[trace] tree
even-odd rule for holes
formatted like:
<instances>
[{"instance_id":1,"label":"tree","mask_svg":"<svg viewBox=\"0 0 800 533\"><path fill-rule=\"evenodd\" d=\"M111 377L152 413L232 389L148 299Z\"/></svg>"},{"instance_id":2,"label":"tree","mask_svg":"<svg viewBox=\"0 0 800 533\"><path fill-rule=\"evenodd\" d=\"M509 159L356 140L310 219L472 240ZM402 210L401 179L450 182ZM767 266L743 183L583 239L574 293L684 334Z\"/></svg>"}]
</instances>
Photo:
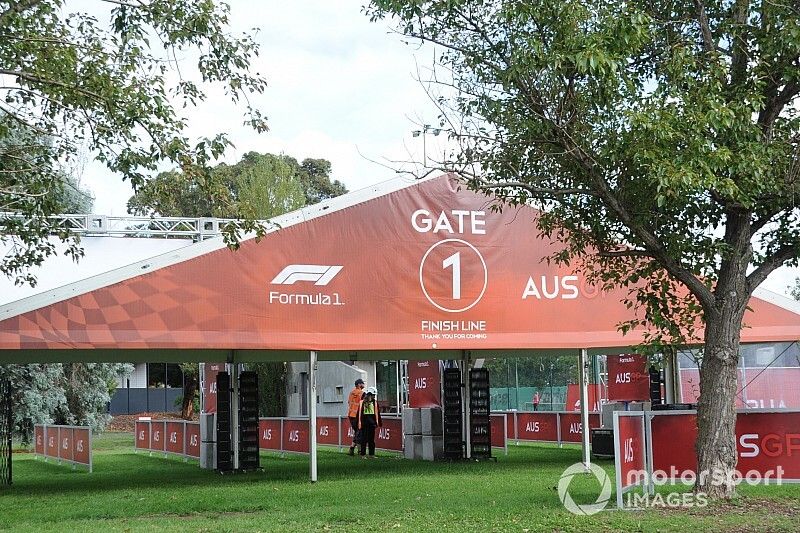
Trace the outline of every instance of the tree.
<instances>
[{"instance_id":1,"label":"tree","mask_svg":"<svg viewBox=\"0 0 800 533\"><path fill-rule=\"evenodd\" d=\"M210 199L219 193L207 179L209 163L221 155L229 143L224 134L193 140L186 133L187 117L176 111L205 100L204 84L219 84L231 101L246 103L245 123L262 132L267 128L264 119L249 104L249 95L263 92L266 83L260 74L249 71L259 48L250 35L234 36L227 31L229 8L226 3L207 0L142 0L97 2L98 9L107 8L108 22L84 12L71 12L62 0L5 1L0 1L0 197L0 209L18 215L0 217L0 239L13 242L13 252L0 263L0 271L22 282L36 283L28 270L56 252L54 246L47 246L45 236L55 233L71 243L67 253L80 256L76 239L54 228L46 217L60 210L50 194L63 168L84 151L107 166L109 170L139 188L164 161L180 167L188 180ZM240 230L264 231L253 220L245 220L225 226L225 238L233 245ZM187 57L197 68L179 62L177 57Z\"/></svg>"},{"instance_id":2,"label":"tree","mask_svg":"<svg viewBox=\"0 0 800 533\"><path fill-rule=\"evenodd\" d=\"M791 296L796 300L800 301L800 278L796 278L793 286L788 287L790 291Z\"/></svg>"},{"instance_id":3,"label":"tree","mask_svg":"<svg viewBox=\"0 0 800 533\"><path fill-rule=\"evenodd\" d=\"M204 196L198 185L182 172L176 171L163 172L151 180L128 200L128 211L133 214L144 215L233 218L248 217L263 220L348 192L342 183L330 179L331 164L325 159L305 159L301 165L290 156L250 152L245 154L239 162L233 165L221 164L210 170L208 179L218 193L212 199Z\"/></svg>"},{"instance_id":4,"label":"tree","mask_svg":"<svg viewBox=\"0 0 800 533\"><path fill-rule=\"evenodd\" d=\"M537 223L542 234L564 242L564 250L551 259L579 265L595 283L633 287L630 303L640 314L622 329L646 323L654 330L653 342L704 342L698 410L697 458L700 476L695 488L713 498L734 494L731 476L738 457L734 430L738 351L744 314L751 294L777 266L797 264L800 241L797 198L800 169L800 120L796 108L800 84L800 18L796 4L782 2L706 1L681 2L653 0L486 2L374 0L366 11L374 19L392 16L404 35L432 43L441 50L430 81L444 88L441 95L432 94L442 110L442 126L448 128L459 148L442 167L463 173L471 188L493 194L504 205L530 204L542 209ZM704 325L704 337L698 340L692 333ZM727 481L715 484L716 472Z\"/></svg>"},{"instance_id":5,"label":"tree","mask_svg":"<svg viewBox=\"0 0 800 533\"><path fill-rule=\"evenodd\" d=\"M51 363L47 364L22 364L0 365L0 379L7 379L11 382L12 396L13 432L25 445L31 442L34 425L46 423L88 425L95 431L103 430L110 417L107 413L107 405L116 386L116 378L129 374L132 368L130 364L106 363Z\"/></svg>"}]
</instances>

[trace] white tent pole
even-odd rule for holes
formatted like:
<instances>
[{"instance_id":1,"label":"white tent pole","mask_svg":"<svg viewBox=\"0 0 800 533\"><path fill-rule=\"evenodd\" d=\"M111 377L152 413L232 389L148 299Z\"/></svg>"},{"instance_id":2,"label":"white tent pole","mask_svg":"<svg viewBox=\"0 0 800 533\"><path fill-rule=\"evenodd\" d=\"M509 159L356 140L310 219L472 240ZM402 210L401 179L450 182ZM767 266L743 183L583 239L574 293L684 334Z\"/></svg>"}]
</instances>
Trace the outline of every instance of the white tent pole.
<instances>
[{"instance_id":1,"label":"white tent pole","mask_svg":"<svg viewBox=\"0 0 800 533\"><path fill-rule=\"evenodd\" d=\"M589 421L588 381L589 363L586 349L580 349L579 356L579 362L580 372L579 376L580 384L580 400L582 433L582 453L584 466L588 472L590 467Z\"/></svg>"},{"instance_id":2,"label":"white tent pole","mask_svg":"<svg viewBox=\"0 0 800 533\"><path fill-rule=\"evenodd\" d=\"M239 470L239 436L240 432L239 407L239 364L235 360L235 352L232 352L230 368L231 368L230 378L232 390L230 406L231 434L231 445L233 449L233 470Z\"/></svg>"},{"instance_id":3,"label":"white tent pole","mask_svg":"<svg viewBox=\"0 0 800 533\"><path fill-rule=\"evenodd\" d=\"M317 385L316 381L317 351L309 351L309 365L308 376L309 385L308 389L309 421L309 444L310 466L310 478L311 482L317 482L317 424L316 415L317 411L316 396Z\"/></svg>"}]
</instances>

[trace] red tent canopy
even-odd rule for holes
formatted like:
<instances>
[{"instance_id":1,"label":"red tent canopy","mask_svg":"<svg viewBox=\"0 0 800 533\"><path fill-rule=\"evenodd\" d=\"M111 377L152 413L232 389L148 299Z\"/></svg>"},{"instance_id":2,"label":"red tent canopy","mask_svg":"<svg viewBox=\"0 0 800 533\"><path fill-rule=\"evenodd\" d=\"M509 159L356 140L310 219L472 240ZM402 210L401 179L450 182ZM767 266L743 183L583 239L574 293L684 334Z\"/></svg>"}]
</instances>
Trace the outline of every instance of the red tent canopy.
<instances>
[{"instance_id":1,"label":"red tent canopy","mask_svg":"<svg viewBox=\"0 0 800 533\"><path fill-rule=\"evenodd\" d=\"M281 217L278 227L261 240L247 239L238 251L230 251L218 240L201 243L1 307L0 350L105 349L414 350L548 349L628 347L642 341L641 330L623 336L616 327L633 312L620 303L627 291L600 292L586 284L581 273L543 261L559 245L541 239L535 226L536 210L525 207L494 212L488 198L466 190L451 175L415 182L396 180ZM752 298L742 342L762 342L800 339L800 316L779 298Z\"/></svg>"}]
</instances>

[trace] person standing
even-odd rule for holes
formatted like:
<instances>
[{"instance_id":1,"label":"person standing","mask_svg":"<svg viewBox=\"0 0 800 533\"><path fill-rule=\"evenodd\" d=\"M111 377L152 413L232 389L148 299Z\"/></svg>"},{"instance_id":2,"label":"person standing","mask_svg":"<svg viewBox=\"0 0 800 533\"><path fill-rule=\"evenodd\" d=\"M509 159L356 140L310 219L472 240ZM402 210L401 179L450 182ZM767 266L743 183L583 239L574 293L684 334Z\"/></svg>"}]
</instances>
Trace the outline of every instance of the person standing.
<instances>
[{"instance_id":1,"label":"person standing","mask_svg":"<svg viewBox=\"0 0 800 533\"><path fill-rule=\"evenodd\" d=\"M538 391L536 391L532 399L534 411L538 411L538 407L540 402L540 396Z\"/></svg>"},{"instance_id":2,"label":"person standing","mask_svg":"<svg viewBox=\"0 0 800 533\"><path fill-rule=\"evenodd\" d=\"M368 449L370 459L375 457L375 432L377 428L382 426L382 422L376 397L378 390L374 387L368 387L365 392L365 396L361 403L358 413L359 415L358 423L361 434L360 451L361 458L366 458L366 454Z\"/></svg>"},{"instance_id":3,"label":"person standing","mask_svg":"<svg viewBox=\"0 0 800 533\"><path fill-rule=\"evenodd\" d=\"M355 380L354 387L350 393L348 399L348 416L353 432L353 438L352 443L349 449L349 455L354 455L355 447L360 443L358 423L359 409L363 397L364 381L360 378Z\"/></svg>"}]
</instances>

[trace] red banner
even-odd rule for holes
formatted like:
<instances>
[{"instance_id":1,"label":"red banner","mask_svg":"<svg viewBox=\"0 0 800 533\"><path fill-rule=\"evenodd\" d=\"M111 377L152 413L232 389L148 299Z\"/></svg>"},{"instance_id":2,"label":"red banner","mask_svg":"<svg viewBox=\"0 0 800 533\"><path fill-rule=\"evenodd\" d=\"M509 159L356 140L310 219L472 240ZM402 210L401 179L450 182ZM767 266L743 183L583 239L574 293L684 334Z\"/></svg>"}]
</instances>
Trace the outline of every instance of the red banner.
<instances>
[{"instance_id":1,"label":"red banner","mask_svg":"<svg viewBox=\"0 0 800 533\"><path fill-rule=\"evenodd\" d=\"M184 423L179 421L171 421L165 423L165 451L177 454L184 454Z\"/></svg>"},{"instance_id":2,"label":"red banner","mask_svg":"<svg viewBox=\"0 0 800 533\"><path fill-rule=\"evenodd\" d=\"M274 450L281 450L281 419L261 419L259 422L259 446L261 449Z\"/></svg>"},{"instance_id":3,"label":"red banner","mask_svg":"<svg viewBox=\"0 0 800 533\"><path fill-rule=\"evenodd\" d=\"M738 456L737 470L743 475L752 470L765 475L769 470L776 474L779 467L783 469L783 479L800 480L800 412L753 412L741 411L737 414L736 433ZM662 414L654 416L651 422L653 463L653 469L663 471L669 474L673 467L677 472L688 471L695 472L697 466L694 445L697 436L696 417L694 413L672 415ZM675 446L675 442L680 442L682 446Z\"/></svg>"},{"instance_id":4,"label":"red banner","mask_svg":"<svg viewBox=\"0 0 800 533\"><path fill-rule=\"evenodd\" d=\"M375 438L376 448L393 451L403 451L403 439L402 418L394 418L382 417L382 427L376 429Z\"/></svg>"},{"instance_id":5,"label":"red banner","mask_svg":"<svg viewBox=\"0 0 800 533\"><path fill-rule=\"evenodd\" d=\"M221 371L225 371L225 363L204 363L204 373L202 386L203 408L203 413L216 413L217 403L217 374Z\"/></svg>"},{"instance_id":6,"label":"red banner","mask_svg":"<svg viewBox=\"0 0 800 533\"><path fill-rule=\"evenodd\" d=\"M150 426L149 422L141 421L136 421L135 424L135 448L148 450L150 446Z\"/></svg>"},{"instance_id":7,"label":"red banner","mask_svg":"<svg viewBox=\"0 0 800 533\"><path fill-rule=\"evenodd\" d=\"M646 466L646 452L644 428L644 416L640 413L633 416L618 416L617 425L614 431L617 484L618 489L624 489L630 486L641 485Z\"/></svg>"},{"instance_id":8,"label":"red banner","mask_svg":"<svg viewBox=\"0 0 800 533\"><path fill-rule=\"evenodd\" d=\"M343 417L341 420L340 430L342 435L342 445L348 447L352 444L355 434L354 429L353 431L352 427L348 417Z\"/></svg>"},{"instance_id":9,"label":"red banner","mask_svg":"<svg viewBox=\"0 0 800 533\"><path fill-rule=\"evenodd\" d=\"M317 440L319 444L328 445L339 445L339 433L340 429L339 424L339 419L334 417L317 417Z\"/></svg>"},{"instance_id":10,"label":"red banner","mask_svg":"<svg viewBox=\"0 0 800 533\"><path fill-rule=\"evenodd\" d=\"M758 408L775 409L800 409L800 368L792 367L778 367L776 368L738 368L737 380L736 409ZM681 386L681 402L686 403L697 403L700 393L698 369L686 368L680 370Z\"/></svg>"},{"instance_id":11,"label":"red banner","mask_svg":"<svg viewBox=\"0 0 800 533\"><path fill-rule=\"evenodd\" d=\"M521 412L517 414L517 435L519 440L554 442L558 441L557 413L523 413Z\"/></svg>"},{"instance_id":12,"label":"red banner","mask_svg":"<svg viewBox=\"0 0 800 533\"><path fill-rule=\"evenodd\" d=\"M284 419L283 434L282 433L283 450L291 452L309 453L309 434L308 429L309 425L308 420Z\"/></svg>"},{"instance_id":13,"label":"red banner","mask_svg":"<svg viewBox=\"0 0 800 533\"><path fill-rule=\"evenodd\" d=\"M505 447L506 443L506 434L505 430L506 414L492 414L490 417L490 421L491 443L493 447Z\"/></svg>"},{"instance_id":14,"label":"red banner","mask_svg":"<svg viewBox=\"0 0 800 533\"><path fill-rule=\"evenodd\" d=\"M438 360L426 360L424 361L408 361L408 368L409 392L409 406L413 408L429 408L441 406L441 399L440 368Z\"/></svg>"},{"instance_id":15,"label":"red banner","mask_svg":"<svg viewBox=\"0 0 800 533\"><path fill-rule=\"evenodd\" d=\"M44 455L45 450L45 446L44 427L38 425L34 427L35 453L39 455Z\"/></svg>"},{"instance_id":16,"label":"red banner","mask_svg":"<svg viewBox=\"0 0 800 533\"><path fill-rule=\"evenodd\" d=\"M567 389L565 411L580 411L580 386L577 384L568 384ZM590 412L598 412L600 409L600 401L601 397L600 386L597 384L589 384L587 390Z\"/></svg>"},{"instance_id":17,"label":"red banner","mask_svg":"<svg viewBox=\"0 0 800 533\"><path fill-rule=\"evenodd\" d=\"M59 428L51 426L49 426L47 430L47 441L46 446L45 453L48 457L52 457L54 458L59 457Z\"/></svg>"},{"instance_id":18,"label":"red banner","mask_svg":"<svg viewBox=\"0 0 800 533\"><path fill-rule=\"evenodd\" d=\"M583 429L580 414L565 413L560 415L560 420L561 442L573 442L578 443L582 442L582 433ZM600 427L600 416L597 414L589 414L589 423L590 429ZM590 437L591 440L591 432Z\"/></svg>"},{"instance_id":19,"label":"red banner","mask_svg":"<svg viewBox=\"0 0 800 533\"><path fill-rule=\"evenodd\" d=\"M186 428L186 454L192 457L199 458L200 456L200 423L187 423Z\"/></svg>"},{"instance_id":20,"label":"red banner","mask_svg":"<svg viewBox=\"0 0 800 533\"><path fill-rule=\"evenodd\" d=\"M151 424L151 445L150 449L157 451L165 451L165 423L160 421L152 421Z\"/></svg>"},{"instance_id":21,"label":"red banner","mask_svg":"<svg viewBox=\"0 0 800 533\"><path fill-rule=\"evenodd\" d=\"M90 433L90 429L80 429L76 428L72 430L73 432L73 460L78 463L89 465L91 464L90 447L91 446Z\"/></svg>"},{"instance_id":22,"label":"red banner","mask_svg":"<svg viewBox=\"0 0 800 533\"><path fill-rule=\"evenodd\" d=\"M649 392L649 374L647 370L647 357L637 354L627 354L623 355L608 355L607 360L608 382L608 401L646 401L650 399Z\"/></svg>"},{"instance_id":23,"label":"red banner","mask_svg":"<svg viewBox=\"0 0 800 533\"><path fill-rule=\"evenodd\" d=\"M69 460L71 461L73 456L73 442L72 429L70 428L58 427L59 445L58 458Z\"/></svg>"}]
</instances>

